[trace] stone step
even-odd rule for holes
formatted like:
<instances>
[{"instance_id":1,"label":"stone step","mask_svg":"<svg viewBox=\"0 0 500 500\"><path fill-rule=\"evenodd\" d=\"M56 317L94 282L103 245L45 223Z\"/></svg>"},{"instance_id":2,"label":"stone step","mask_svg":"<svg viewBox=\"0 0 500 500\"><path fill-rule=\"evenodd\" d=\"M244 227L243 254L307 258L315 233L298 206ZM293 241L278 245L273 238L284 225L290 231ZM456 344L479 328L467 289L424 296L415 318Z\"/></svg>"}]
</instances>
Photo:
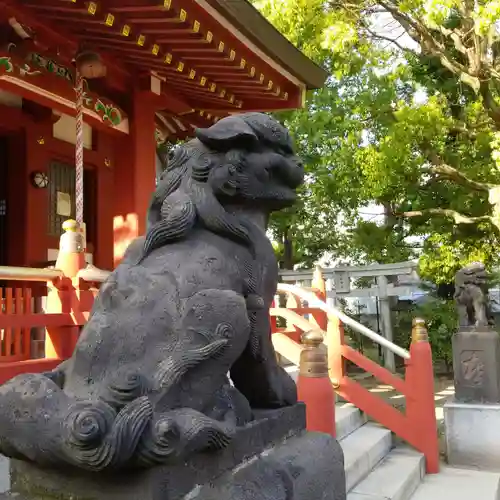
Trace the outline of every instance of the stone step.
<instances>
[{"instance_id":1,"label":"stone step","mask_svg":"<svg viewBox=\"0 0 500 500\"><path fill-rule=\"evenodd\" d=\"M337 438L340 441L361 427L367 422L367 418L365 414L361 412L358 408L350 404L337 404L335 410L335 414Z\"/></svg>"},{"instance_id":2,"label":"stone step","mask_svg":"<svg viewBox=\"0 0 500 500\"><path fill-rule=\"evenodd\" d=\"M346 477L346 490L349 491L369 474L382 459L388 454L392 447L392 436L389 430L373 423L367 423L340 441L344 454L344 461Z\"/></svg>"},{"instance_id":3,"label":"stone step","mask_svg":"<svg viewBox=\"0 0 500 500\"><path fill-rule=\"evenodd\" d=\"M443 465L439 473L432 475L426 475L411 500L444 500L448 499L459 500L498 500L500 497L500 474L496 473L454 468Z\"/></svg>"},{"instance_id":4,"label":"stone step","mask_svg":"<svg viewBox=\"0 0 500 500\"><path fill-rule=\"evenodd\" d=\"M425 463L423 455L409 448L403 447L399 447L392 450L375 468L368 476L355 486L347 496L347 500L409 500L419 486L425 474Z\"/></svg>"}]
</instances>

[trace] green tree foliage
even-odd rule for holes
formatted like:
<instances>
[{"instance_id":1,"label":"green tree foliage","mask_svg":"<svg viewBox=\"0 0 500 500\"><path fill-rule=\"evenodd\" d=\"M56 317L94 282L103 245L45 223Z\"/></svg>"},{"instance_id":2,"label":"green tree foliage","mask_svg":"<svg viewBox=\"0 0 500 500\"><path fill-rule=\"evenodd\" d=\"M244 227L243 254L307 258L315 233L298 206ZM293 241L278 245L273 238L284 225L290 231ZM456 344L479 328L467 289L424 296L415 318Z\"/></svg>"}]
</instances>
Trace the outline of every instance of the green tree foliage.
<instances>
[{"instance_id":1,"label":"green tree foliage","mask_svg":"<svg viewBox=\"0 0 500 500\"><path fill-rule=\"evenodd\" d=\"M280 114L296 138L300 153L306 161L307 179L298 207L273 219L271 228L283 255L286 267L299 263L309 264L327 251L339 258L349 258L356 262L392 262L420 255L421 274L437 282L449 282L458 266L479 258L489 264L496 263L500 218L500 112L496 101L499 82L496 66L497 37L492 2L480 2L471 6L468 1L444 2L413 0L342 0L327 2L316 0L261 0L254 3L292 42L318 63L329 69L332 76L323 89L309 92L306 109ZM382 13L390 13L389 22L399 22L398 35L391 38L373 28L373 20ZM383 208L383 223L368 218L365 211L374 203ZM415 52L401 45L401 34L406 34L417 46Z\"/></svg>"}]
</instances>

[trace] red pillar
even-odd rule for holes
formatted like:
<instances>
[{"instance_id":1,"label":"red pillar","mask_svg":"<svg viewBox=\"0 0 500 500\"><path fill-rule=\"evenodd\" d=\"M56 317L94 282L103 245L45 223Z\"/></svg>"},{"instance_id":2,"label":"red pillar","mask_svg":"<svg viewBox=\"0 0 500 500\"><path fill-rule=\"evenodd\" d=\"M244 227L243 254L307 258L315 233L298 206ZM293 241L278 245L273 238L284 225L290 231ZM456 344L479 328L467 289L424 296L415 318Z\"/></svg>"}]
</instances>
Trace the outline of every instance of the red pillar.
<instances>
[{"instance_id":1,"label":"red pillar","mask_svg":"<svg viewBox=\"0 0 500 500\"><path fill-rule=\"evenodd\" d=\"M50 154L45 144L52 134L51 123L43 122L41 123L31 123L26 129L26 168L25 181L28 185L26 200L25 221L24 231L25 249L24 265L31 266L39 266L41 262L47 261L47 250L49 246L48 229L49 200L48 189L37 189L30 184L30 175L35 172L47 173L50 160Z\"/></svg>"},{"instance_id":2,"label":"red pillar","mask_svg":"<svg viewBox=\"0 0 500 500\"><path fill-rule=\"evenodd\" d=\"M129 116L130 134L117 140L116 149L116 162L114 184L115 210L114 225L114 260L115 266L119 263L128 244L136 237L145 233L146 214L151 195L155 187L155 163L156 157L155 128L155 108L151 93L144 91L135 91L132 96L132 111Z\"/></svg>"},{"instance_id":3,"label":"red pillar","mask_svg":"<svg viewBox=\"0 0 500 500\"><path fill-rule=\"evenodd\" d=\"M336 436L335 415L335 393L328 374L328 357L326 347L322 345L323 337L321 331L310 331L303 334L301 340L304 346L300 356L299 375L297 385L298 399L306 404L306 423L308 431L327 433L334 437Z\"/></svg>"},{"instance_id":4,"label":"red pillar","mask_svg":"<svg viewBox=\"0 0 500 500\"><path fill-rule=\"evenodd\" d=\"M435 408L434 389L434 371L431 348L428 339L428 333L423 319L415 318L413 322L412 335L412 343L410 349L410 358L407 362L406 375L406 382L409 388L409 392L407 396L406 412L410 428L413 434L414 446L425 455L427 474L433 474L438 473L440 467L439 442Z\"/></svg>"}]
</instances>

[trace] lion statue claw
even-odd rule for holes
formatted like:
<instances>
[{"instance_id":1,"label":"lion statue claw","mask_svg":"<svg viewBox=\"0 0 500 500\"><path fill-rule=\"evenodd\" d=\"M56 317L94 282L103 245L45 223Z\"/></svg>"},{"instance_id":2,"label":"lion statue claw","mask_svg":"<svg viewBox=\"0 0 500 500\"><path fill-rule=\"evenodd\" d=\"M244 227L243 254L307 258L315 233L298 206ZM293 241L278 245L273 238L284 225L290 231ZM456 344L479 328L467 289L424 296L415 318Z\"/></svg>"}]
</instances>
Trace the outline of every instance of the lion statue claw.
<instances>
[{"instance_id":1,"label":"lion statue claw","mask_svg":"<svg viewBox=\"0 0 500 500\"><path fill-rule=\"evenodd\" d=\"M459 326L470 328L494 326L494 319L491 310L488 295L488 276L484 264L480 263L473 263L457 271L455 278L455 292L454 297L459 318Z\"/></svg>"},{"instance_id":2,"label":"lion statue claw","mask_svg":"<svg viewBox=\"0 0 500 500\"><path fill-rule=\"evenodd\" d=\"M265 233L270 212L292 205L304 175L302 163L294 154L289 132L272 118L264 114L250 113L222 119L210 128L196 130L196 138L173 149L149 206L147 234L131 243L122 261L102 286L89 319L82 332L73 355L52 373L19 375L0 387L0 454L45 465L69 465L91 471L150 466L181 461L194 452L227 447L236 428L251 422L255 408L277 408L297 403L296 384L277 363L270 335L269 309L277 287L278 271L273 249Z\"/></svg>"}]
</instances>

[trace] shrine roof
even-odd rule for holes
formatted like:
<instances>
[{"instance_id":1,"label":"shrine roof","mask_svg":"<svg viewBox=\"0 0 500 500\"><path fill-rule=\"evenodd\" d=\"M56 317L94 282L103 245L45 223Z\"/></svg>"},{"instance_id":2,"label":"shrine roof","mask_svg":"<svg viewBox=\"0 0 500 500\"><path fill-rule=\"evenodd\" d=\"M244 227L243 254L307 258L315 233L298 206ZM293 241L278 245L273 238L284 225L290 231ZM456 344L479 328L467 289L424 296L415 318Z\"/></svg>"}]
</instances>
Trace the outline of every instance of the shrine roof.
<instances>
[{"instance_id":1,"label":"shrine roof","mask_svg":"<svg viewBox=\"0 0 500 500\"><path fill-rule=\"evenodd\" d=\"M269 51L279 63L307 85L307 89L315 89L323 86L328 75L325 70L306 56L284 36L247 0L208 0L209 4L217 10L263 51Z\"/></svg>"},{"instance_id":2,"label":"shrine roof","mask_svg":"<svg viewBox=\"0 0 500 500\"><path fill-rule=\"evenodd\" d=\"M149 91L155 89L158 113L158 124L168 136L190 135L193 126L206 126L228 114L249 111L271 111L297 108L303 106L306 89L321 88L328 74L304 55L283 36L246 0L101 0L97 2L80 0L3 0L3 16L16 20L39 45L46 48L62 60L71 61L77 52L83 49L98 52L105 62L108 69L106 85L120 104L126 101L126 94L139 82Z\"/></svg>"}]
</instances>

